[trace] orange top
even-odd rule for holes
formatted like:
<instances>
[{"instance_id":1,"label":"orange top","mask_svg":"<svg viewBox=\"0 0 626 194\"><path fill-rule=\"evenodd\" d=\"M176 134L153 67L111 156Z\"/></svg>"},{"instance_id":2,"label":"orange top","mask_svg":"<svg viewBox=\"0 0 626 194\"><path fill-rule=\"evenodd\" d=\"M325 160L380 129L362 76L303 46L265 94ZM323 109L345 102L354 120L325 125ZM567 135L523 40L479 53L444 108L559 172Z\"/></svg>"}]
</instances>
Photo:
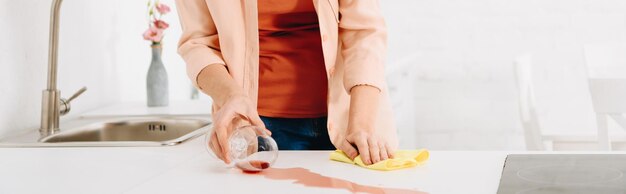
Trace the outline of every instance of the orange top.
<instances>
[{"instance_id":1,"label":"orange top","mask_svg":"<svg viewBox=\"0 0 626 194\"><path fill-rule=\"evenodd\" d=\"M261 116L288 118L307 118L322 117L327 115L327 81L318 20L312 0L258 0L259 24L259 44L260 48L259 71L258 111Z\"/></svg>"}]
</instances>

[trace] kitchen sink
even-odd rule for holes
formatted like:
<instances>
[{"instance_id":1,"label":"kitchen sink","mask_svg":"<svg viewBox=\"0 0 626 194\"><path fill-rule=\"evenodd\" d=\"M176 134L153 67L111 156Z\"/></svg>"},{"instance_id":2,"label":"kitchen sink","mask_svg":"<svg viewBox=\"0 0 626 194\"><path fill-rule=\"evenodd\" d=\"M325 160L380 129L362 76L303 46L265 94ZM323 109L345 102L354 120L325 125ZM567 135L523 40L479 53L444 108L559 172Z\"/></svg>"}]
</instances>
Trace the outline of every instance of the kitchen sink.
<instances>
[{"instance_id":1,"label":"kitchen sink","mask_svg":"<svg viewBox=\"0 0 626 194\"><path fill-rule=\"evenodd\" d=\"M51 146L162 146L177 145L206 133L211 123L209 119L190 117L191 118L171 117L149 117L145 118L128 118L106 121L92 123L87 125L66 130L60 130L62 131L39 140L39 142L47 144Z\"/></svg>"}]
</instances>

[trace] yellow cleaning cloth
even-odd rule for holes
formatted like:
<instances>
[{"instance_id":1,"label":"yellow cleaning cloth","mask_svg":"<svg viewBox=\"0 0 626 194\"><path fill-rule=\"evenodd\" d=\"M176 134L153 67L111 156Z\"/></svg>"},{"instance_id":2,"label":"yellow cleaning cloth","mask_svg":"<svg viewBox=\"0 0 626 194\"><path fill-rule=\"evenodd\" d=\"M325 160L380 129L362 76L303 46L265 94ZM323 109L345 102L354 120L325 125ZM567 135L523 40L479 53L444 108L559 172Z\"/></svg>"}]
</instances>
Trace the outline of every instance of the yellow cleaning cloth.
<instances>
[{"instance_id":1,"label":"yellow cleaning cloth","mask_svg":"<svg viewBox=\"0 0 626 194\"><path fill-rule=\"evenodd\" d=\"M389 159L383 160L371 165L365 165L362 160L360 156L358 156L352 161L343 151L339 150L334 151L330 155L330 159L336 161L348 163L357 165L366 168L376 170L387 171L400 169L413 167L422 164L428 160L429 156L429 152L425 149L419 150L399 150L394 153L394 159Z\"/></svg>"}]
</instances>

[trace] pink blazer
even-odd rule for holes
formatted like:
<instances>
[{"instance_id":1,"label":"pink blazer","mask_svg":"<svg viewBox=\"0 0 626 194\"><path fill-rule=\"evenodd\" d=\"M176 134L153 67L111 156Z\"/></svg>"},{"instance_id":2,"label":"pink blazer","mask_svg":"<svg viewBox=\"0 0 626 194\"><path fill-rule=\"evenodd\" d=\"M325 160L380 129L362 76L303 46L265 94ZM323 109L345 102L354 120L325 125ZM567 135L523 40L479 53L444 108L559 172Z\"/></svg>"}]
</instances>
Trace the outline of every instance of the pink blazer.
<instances>
[{"instance_id":1,"label":"pink blazer","mask_svg":"<svg viewBox=\"0 0 626 194\"><path fill-rule=\"evenodd\" d=\"M350 99L349 92L352 87L359 85L370 85L380 89L382 95L376 123L376 135L386 138L392 147L397 147L398 141L384 76L384 66L386 51L386 27L380 11L378 0L313 0L318 15L325 65L329 86L328 121L327 125L331 141L336 145L344 136L347 128ZM186 62L188 76L197 86L197 76L203 68L209 65L225 65L236 82L246 91L255 104L258 97L259 41L258 33L257 0L177 0L176 3L183 31L179 44L178 52ZM212 110L220 110L215 105Z\"/></svg>"}]
</instances>

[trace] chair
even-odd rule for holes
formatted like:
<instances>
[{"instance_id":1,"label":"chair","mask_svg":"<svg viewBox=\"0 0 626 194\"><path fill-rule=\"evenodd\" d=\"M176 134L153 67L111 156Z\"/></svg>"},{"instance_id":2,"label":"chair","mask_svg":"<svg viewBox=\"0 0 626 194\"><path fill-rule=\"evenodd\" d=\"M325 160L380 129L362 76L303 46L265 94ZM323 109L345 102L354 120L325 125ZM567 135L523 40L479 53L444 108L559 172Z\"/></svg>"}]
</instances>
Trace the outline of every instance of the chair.
<instances>
[{"instance_id":1,"label":"chair","mask_svg":"<svg viewBox=\"0 0 626 194\"><path fill-rule=\"evenodd\" d=\"M532 82L531 61L531 55L524 55L519 57L515 61L516 78L519 95L519 106L521 121L524 132L525 141L527 150L546 150L541 133L540 126L535 107L534 91Z\"/></svg>"},{"instance_id":2,"label":"chair","mask_svg":"<svg viewBox=\"0 0 626 194\"><path fill-rule=\"evenodd\" d=\"M609 129L609 119L612 119L621 129L626 130L626 118L623 113L626 113L626 60L623 56L622 52L626 51L625 49L613 46L603 45L585 45L584 52L589 84L589 90L591 95L594 112L596 113L598 144L599 148L603 150L612 150L615 143L616 139L622 139L623 136L619 137L610 134Z\"/></svg>"},{"instance_id":3,"label":"chair","mask_svg":"<svg viewBox=\"0 0 626 194\"><path fill-rule=\"evenodd\" d=\"M521 121L524 132L525 141L527 150L546 150L550 151L555 150L592 150L597 149L597 136L593 134L582 134L578 135L568 134L558 134L550 135L542 134L542 131L537 113L532 74L532 57L529 53L516 58L514 62L519 99L519 108Z\"/></svg>"}]
</instances>

